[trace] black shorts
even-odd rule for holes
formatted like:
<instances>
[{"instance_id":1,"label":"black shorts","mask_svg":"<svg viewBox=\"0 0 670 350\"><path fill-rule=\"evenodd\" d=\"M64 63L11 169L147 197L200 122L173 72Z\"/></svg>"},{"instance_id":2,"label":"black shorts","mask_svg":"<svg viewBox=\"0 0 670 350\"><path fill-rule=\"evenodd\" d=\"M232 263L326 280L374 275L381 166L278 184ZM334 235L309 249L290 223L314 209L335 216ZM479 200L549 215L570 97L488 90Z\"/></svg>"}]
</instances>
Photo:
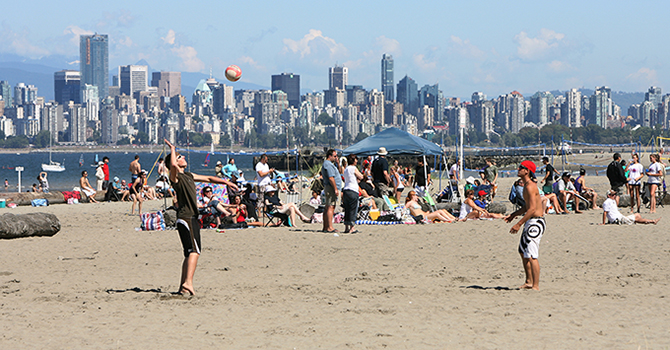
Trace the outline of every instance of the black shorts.
<instances>
[{"instance_id":1,"label":"black shorts","mask_svg":"<svg viewBox=\"0 0 670 350\"><path fill-rule=\"evenodd\" d=\"M177 227L183 248L184 256L187 257L192 253L200 254L201 252L200 223L197 217L193 217L189 219L183 219L179 218L177 221Z\"/></svg>"}]
</instances>

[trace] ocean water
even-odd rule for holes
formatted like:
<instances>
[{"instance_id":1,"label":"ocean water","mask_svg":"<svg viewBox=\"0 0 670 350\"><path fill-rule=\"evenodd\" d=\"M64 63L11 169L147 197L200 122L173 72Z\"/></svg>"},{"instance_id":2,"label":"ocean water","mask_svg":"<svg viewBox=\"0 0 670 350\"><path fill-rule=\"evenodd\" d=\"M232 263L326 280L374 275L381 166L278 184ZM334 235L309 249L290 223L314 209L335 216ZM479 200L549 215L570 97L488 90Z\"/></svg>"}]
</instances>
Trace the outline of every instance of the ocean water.
<instances>
[{"instance_id":1,"label":"ocean water","mask_svg":"<svg viewBox=\"0 0 670 350\"><path fill-rule=\"evenodd\" d=\"M149 172L157 161L160 156L166 156L159 151L149 152L132 152L114 152L104 153L100 152L62 153L52 152L52 160L65 165L66 170L60 173L48 172L48 179L51 190L70 190L74 187L78 187L82 171L87 169L89 182L95 187L96 180L94 163L97 154L99 161L105 156L109 157L110 179L116 176L122 179L130 180L130 173L128 169L130 162L134 160L135 155L139 155L141 167ZM17 191L18 173L14 168L22 166L21 179L22 191L30 190L33 183L37 183L37 177L41 171L41 164L49 162L49 154L44 152L36 152L32 153L0 153L0 181L8 180L10 186L7 191L12 192ZM190 167L189 171L202 175L215 175L215 162L220 161L225 164L227 160L226 155L214 155L210 157L210 162L208 167L203 166L206 154L202 153L186 153L187 160ZM242 170L248 180L253 179L253 157L249 155L234 156L238 169ZM157 177L155 167L149 178L149 183L154 184ZM79 161L82 156L84 161L80 168ZM0 192L5 190L1 187Z\"/></svg>"}]
</instances>

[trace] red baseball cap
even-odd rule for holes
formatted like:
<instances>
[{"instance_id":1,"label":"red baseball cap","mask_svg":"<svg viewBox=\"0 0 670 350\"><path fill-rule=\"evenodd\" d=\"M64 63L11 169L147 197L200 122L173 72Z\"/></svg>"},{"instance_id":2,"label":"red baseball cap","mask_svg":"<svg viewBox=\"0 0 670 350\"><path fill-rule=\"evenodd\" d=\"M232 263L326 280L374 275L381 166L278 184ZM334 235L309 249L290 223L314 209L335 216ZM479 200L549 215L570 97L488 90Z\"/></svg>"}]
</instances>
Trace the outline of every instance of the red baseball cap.
<instances>
[{"instance_id":1,"label":"red baseball cap","mask_svg":"<svg viewBox=\"0 0 670 350\"><path fill-rule=\"evenodd\" d=\"M522 166L529 170L530 172L531 177L533 177L535 176L536 166L533 162L529 160L524 160L526 161L521 162L520 166Z\"/></svg>"},{"instance_id":2,"label":"red baseball cap","mask_svg":"<svg viewBox=\"0 0 670 350\"><path fill-rule=\"evenodd\" d=\"M478 193L478 196L484 196L486 195L486 191L482 190L481 189Z\"/></svg>"}]
</instances>

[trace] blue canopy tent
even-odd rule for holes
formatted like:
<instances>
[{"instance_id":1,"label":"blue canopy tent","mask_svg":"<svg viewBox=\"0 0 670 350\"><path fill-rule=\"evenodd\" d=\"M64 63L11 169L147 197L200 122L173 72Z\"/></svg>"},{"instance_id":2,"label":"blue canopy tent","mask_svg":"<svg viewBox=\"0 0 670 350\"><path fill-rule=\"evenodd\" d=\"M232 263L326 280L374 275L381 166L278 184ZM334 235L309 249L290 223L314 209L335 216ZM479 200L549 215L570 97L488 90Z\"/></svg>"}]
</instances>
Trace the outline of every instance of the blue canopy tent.
<instances>
[{"instance_id":1,"label":"blue canopy tent","mask_svg":"<svg viewBox=\"0 0 670 350\"><path fill-rule=\"evenodd\" d=\"M385 147L389 155L403 155L418 156L423 155L424 171L426 173L427 163L425 157L427 155L433 155L437 157L443 155L443 150L439 145L408 133L397 128L391 127L367 138L347 148L343 152L344 155L354 154L358 156L369 156L376 155L380 147Z\"/></svg>"},{"instance_id":2,"label":"blue canopy tent","mask_svg":"<svg viewBox=\"0 0 670 350\"><path fill-rule=\"evenodd\" d=\"M443 150L439 145L408 133L397 128L391 127L367 138L347 148L343 152L344 155L355 154L359 156L367 156L376 155L380 147L385 147L390 155L433 155L438 156L443 154Z\"/></svg>"}]
</instances>

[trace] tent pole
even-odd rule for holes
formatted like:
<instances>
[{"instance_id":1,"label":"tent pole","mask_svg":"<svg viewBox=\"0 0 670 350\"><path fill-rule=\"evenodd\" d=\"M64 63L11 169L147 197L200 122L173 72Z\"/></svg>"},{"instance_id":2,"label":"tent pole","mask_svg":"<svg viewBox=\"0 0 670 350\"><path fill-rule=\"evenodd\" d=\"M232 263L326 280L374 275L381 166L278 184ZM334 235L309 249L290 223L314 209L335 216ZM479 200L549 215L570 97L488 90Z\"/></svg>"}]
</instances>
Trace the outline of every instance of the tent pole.
<instances>
[{"instance_id":1,"label":"tent pole","mask_svg":"<svg viewBox=\"0 0 670 350\"><path fill-rule=\"evenodd\" d=\"M427 163L425 153L423 156L424 171L425 183L425 191L424 196L426 192L427 193L430 194L429 189L429 175L427 172Z\"/></svg>"}]
</instances>

